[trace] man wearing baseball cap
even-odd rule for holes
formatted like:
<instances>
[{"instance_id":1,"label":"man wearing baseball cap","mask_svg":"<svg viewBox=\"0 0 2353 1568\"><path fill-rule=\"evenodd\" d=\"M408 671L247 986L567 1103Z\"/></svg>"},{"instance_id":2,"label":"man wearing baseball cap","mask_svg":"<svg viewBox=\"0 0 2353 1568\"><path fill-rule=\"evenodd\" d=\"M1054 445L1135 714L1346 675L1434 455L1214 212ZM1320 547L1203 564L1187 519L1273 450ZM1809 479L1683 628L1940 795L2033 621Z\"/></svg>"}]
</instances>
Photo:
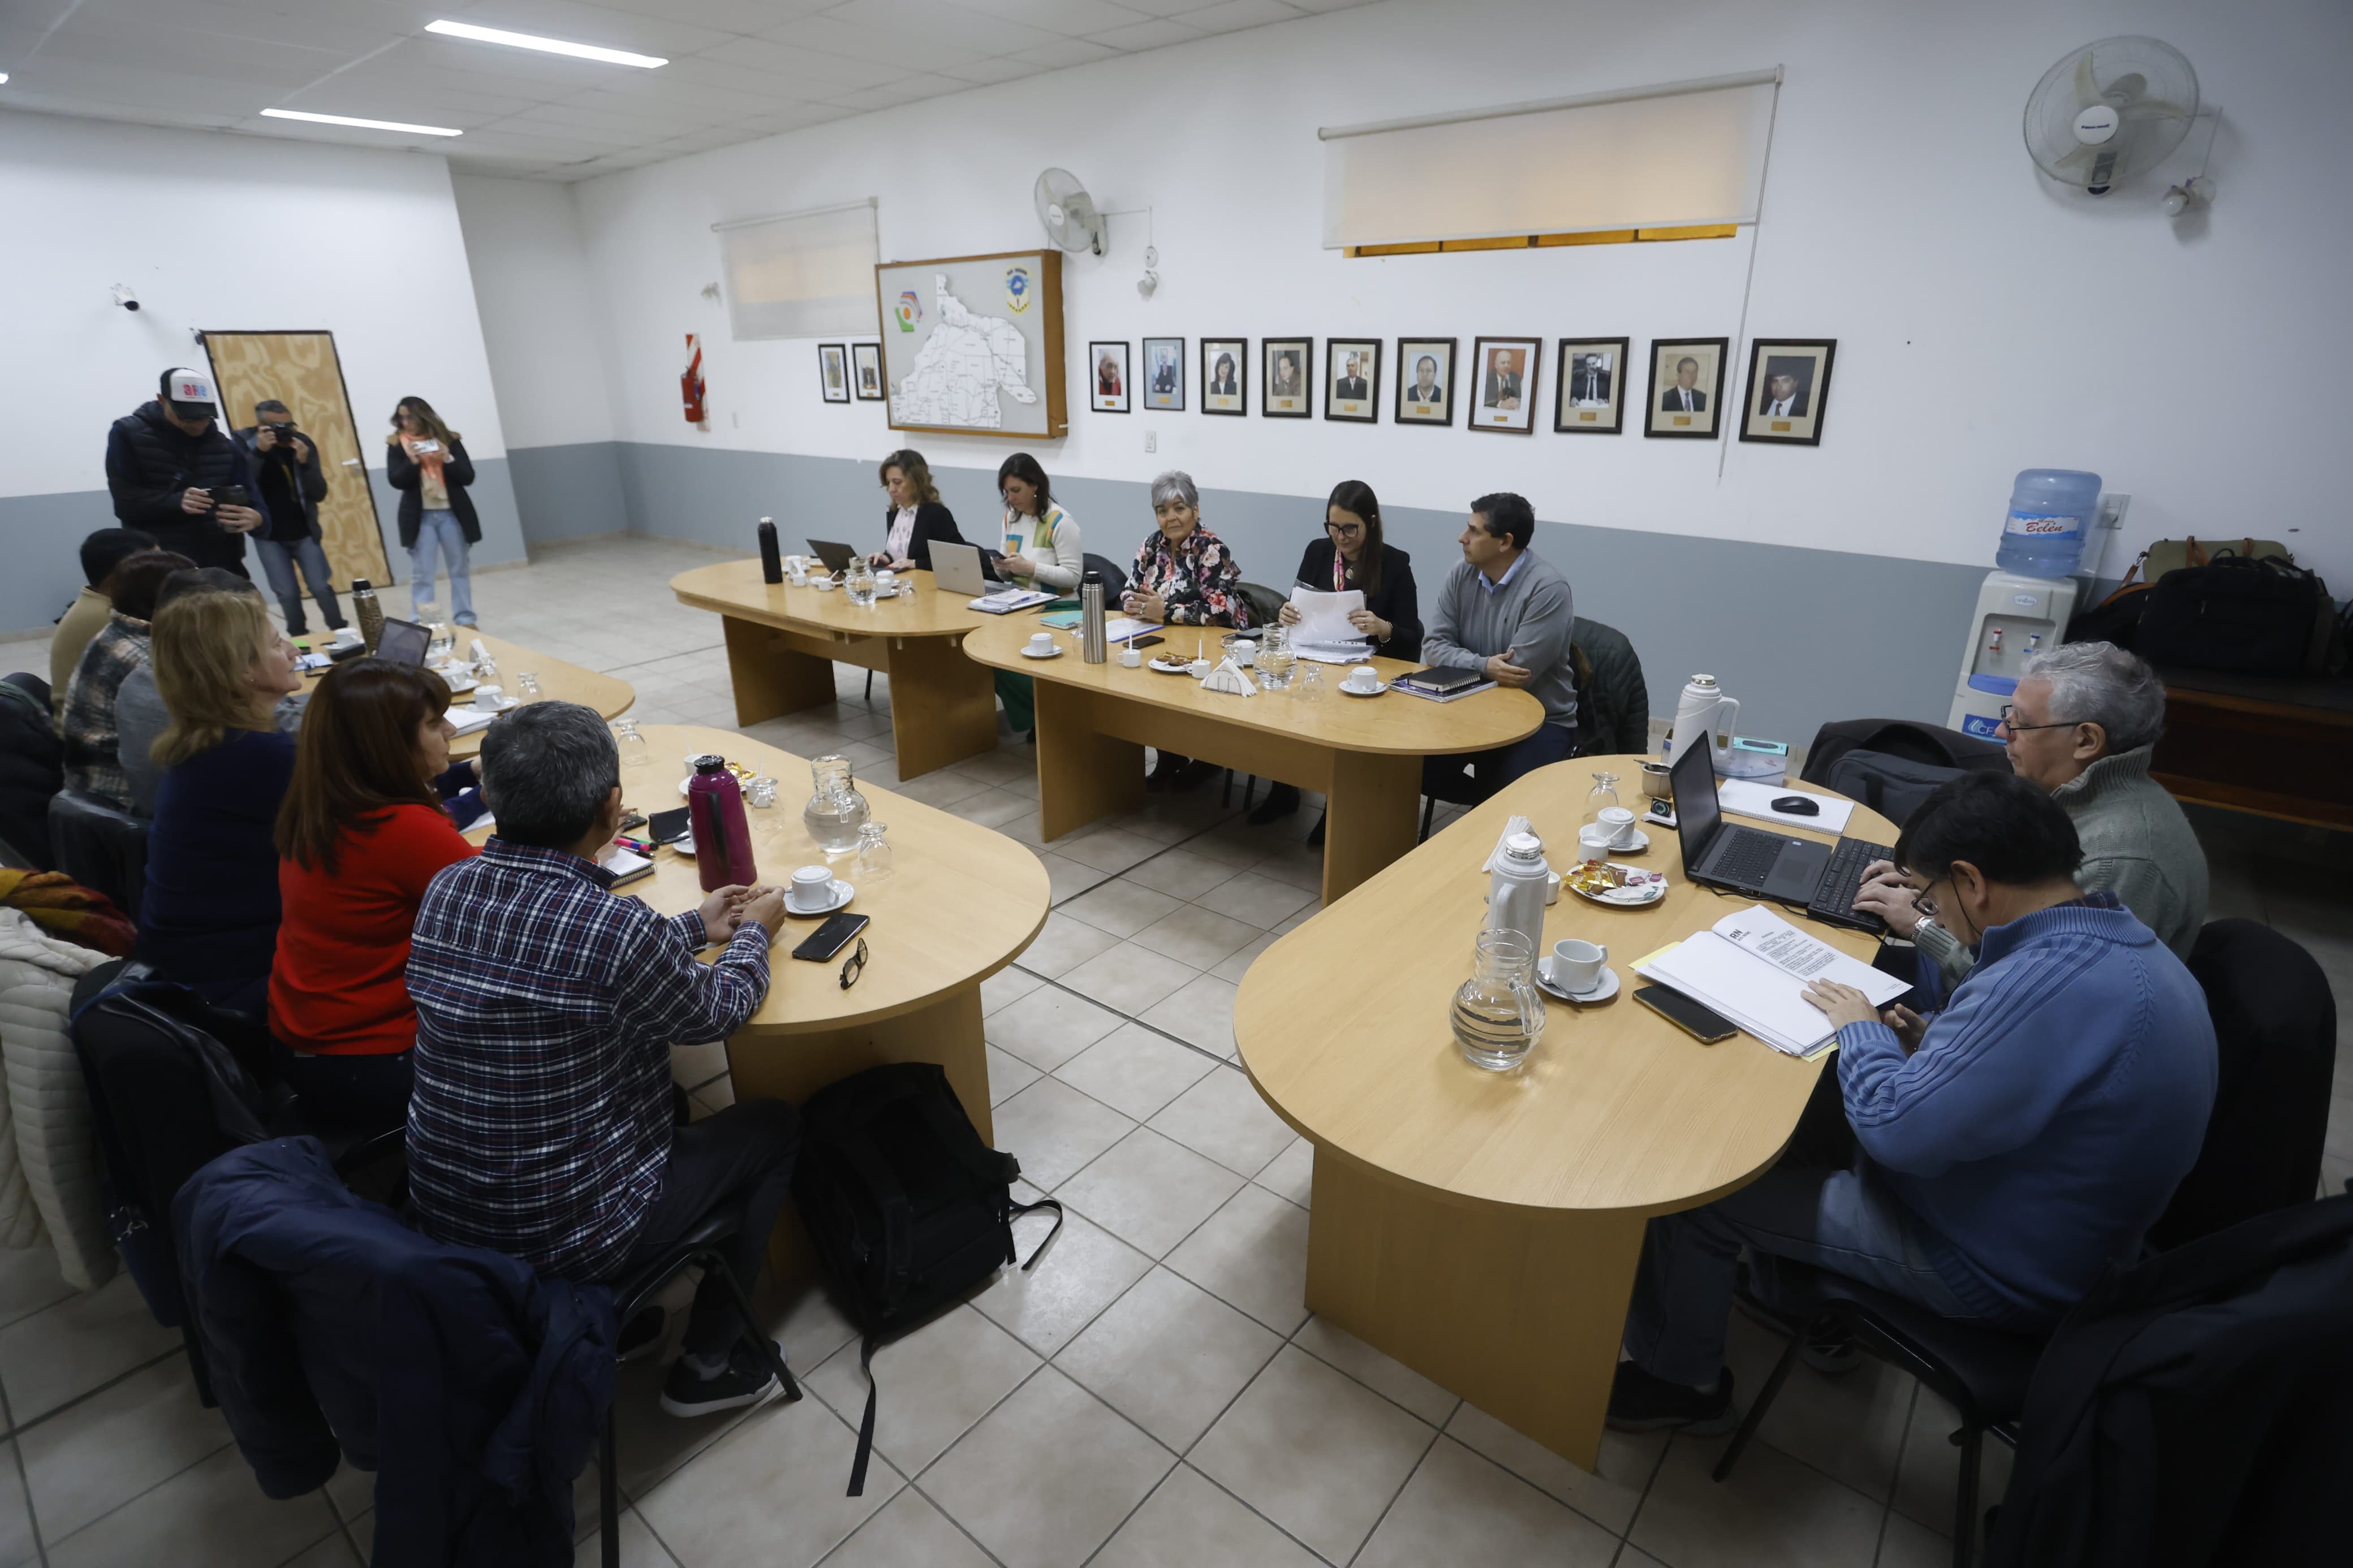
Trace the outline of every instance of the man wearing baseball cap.
<instances>
[{"instance_id":1,"label":"man wearing baseball cap","mask_svg":"<svg viewBox=\"0 0 2353 1568\"><path fill-rule=\"evenodd\" d=\"M209 374L189 367L173 367L160 376L156 397L112 424L104 464L116 515L123 525L152 533L160 548L179 552L202 566L220 566L245 576L245 535L263 526L267 519L257 508L255 478L246 455L215 423L217 395Z\"/></svg>"}]
</instances>

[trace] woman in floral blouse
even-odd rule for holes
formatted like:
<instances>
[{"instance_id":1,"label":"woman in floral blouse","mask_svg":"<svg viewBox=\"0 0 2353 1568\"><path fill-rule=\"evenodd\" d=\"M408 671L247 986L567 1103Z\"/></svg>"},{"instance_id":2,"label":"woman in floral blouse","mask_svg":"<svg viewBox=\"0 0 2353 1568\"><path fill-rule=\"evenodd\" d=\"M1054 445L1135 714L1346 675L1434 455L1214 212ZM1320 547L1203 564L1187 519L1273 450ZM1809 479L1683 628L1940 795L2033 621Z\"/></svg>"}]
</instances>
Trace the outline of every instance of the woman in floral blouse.
<instances>
[{"instance_id":1,"label":"woman in floral blouse","mask_svg":"<svg viewBox=\"0 0 2353 1568\"><path fill-rule=\"evenodd\" d=\"M1190 476L1172 469L1155 478L1150 490L1157 528L1140 546L1123 607L1127 614L1146 621L1171 626L1217 626L1248 629L1250 607L1240 591L1241 573L1227 544L1200 525L1198 491ZM1163 751L1147 784L1155 789L1192 787L1214 769Z\"/></svg>"}]
</instances>

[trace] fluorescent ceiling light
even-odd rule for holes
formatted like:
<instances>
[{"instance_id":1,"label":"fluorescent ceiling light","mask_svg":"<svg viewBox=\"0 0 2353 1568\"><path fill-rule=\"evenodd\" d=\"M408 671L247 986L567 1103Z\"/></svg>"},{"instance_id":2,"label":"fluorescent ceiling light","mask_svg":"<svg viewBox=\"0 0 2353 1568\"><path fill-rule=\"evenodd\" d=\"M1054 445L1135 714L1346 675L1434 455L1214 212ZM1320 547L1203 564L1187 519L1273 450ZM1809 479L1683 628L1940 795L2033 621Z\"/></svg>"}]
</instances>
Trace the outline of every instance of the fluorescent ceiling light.
<instances>
[{"instance_id":1,"label":"fluorescent ceiling light","mask_svg":"<svg viewBox=\"0 0 2353 1568\"><path fill-rule=\"evenodd\" d=\"M5 84L9 79L8 73L5 72L0 72L0 84Z\"/></svg>"},{"instance_id":2,"label":"fluorescent ceiling light","mask_svg":"<svg viewBox=\"0 0 2353 1568\"><path fill-rule=\"evenodd\" d=\"M649 69L667 65L667 58L447 20L435 20L427 26L427 32Z\"/></svg>"},{"instance_id":3,"label":"fluorescent ceiling light","mask_svg":"<svg viewBox=\"0 0 2353 1568\"><path fill-rule=\"evenodd\" d=\"M353 127L445 137L455 137L463 134L459 130L361 118L265 108L259 112L265 117Z\"/></svg>"}]
</instances>

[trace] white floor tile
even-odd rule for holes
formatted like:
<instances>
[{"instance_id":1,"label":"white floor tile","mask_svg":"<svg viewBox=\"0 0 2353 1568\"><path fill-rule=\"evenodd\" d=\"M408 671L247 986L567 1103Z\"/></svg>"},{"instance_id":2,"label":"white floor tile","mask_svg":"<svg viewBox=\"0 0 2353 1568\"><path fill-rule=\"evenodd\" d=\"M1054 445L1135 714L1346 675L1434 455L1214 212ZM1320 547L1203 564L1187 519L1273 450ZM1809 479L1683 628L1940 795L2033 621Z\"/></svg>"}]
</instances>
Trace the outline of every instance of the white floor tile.
<instances>
[{"instance_id":1,"label":"white floor tile","mask_svg":"<svg viewBox=\"0 0 2353 1568\"><path fill-rule=\"evenodd\" d=\"M1177 899L1126 879L1112 877L1061 906L1062 912L1122 939L1130 938L1176 910L1189 907Z\"/></svg>"},{"instance_id":2,"label":"white floor tile","mask_svg":"<svg viewBox=\"0 0 2353 1568\"><path fill-rule=\"evenodd\" d=\"M183 1355L132 1373L101 1392L26 1429L18 1439L33 1500L43 1531L52 1541L66 1536L229 1445L233 1437L220 1412L203 1407Z\"/></svg>"},{"instance_id":3,"label":"white floor tile","mask_svg":"<svg viewBox=\"0 0 2353 1568\"><path fill-rule=\"evenodd\" d=\"M1630 1523L1671 1438L1665 1432L1636 1435L1605 1431L1601 1441L1598 1471L1586 1471L1465 1401L1446 1424L1447 1434L1572 1507L1613 1532L1622 1532Z\"/></svg>"},{"instance_id":4,"label":"white floor tile","mask_svg":"<svg viewBox=\"0 0 2353 1568\"><path fill-rule=\"evenodd\" d=\"M1160 852L1165 845L1155 839L1119 827L1103 827L1058 843L1053 847L1071 858L1109 874L1117 874Z\"/></svg>"},{"instance_id":5,"label":"white floor tile","mask_svg":"<svg viewBox=\"0 0 2353 1568\"><path fill-rule=\"evenodd\" d=\"M1057 912L1050 913L1039 934L1018 958L1019 967L1048 979L1059 978L1087 961L1118 945L1118 938Z\"/></svg>"},{"instance_id":6,"label":"white floor tile","mask_svg":"<svg viewBox=\"0 0 2353 1568\"><path fill-rule=\"evenodd\" d=\"M970 1306L960 1306L875 1352L872 1386L879 1391L875 1441L877 1450L903 1474L917 1475L1025 1379L1040 1358ZM848 1344L807 1378L807 1386L853 1426L860 1420L870 1382L861 1366L861 1344Z\"/></svg>"},{"instance_id":7,"label":"white floor tile","mask_svg":"<svg viewBox=\"0 0 2353 1568\"><path fill-rule=\"evenodd\" d=\"M983 1015L992 1014L1035 990L1044 983L1040 977L1015 964L1002 969L981 983Z\"/></svg>"},{"instance_id":8,"label":"white floor tile","mask_svg":"<svg viewBox=\"0 0 2353 1568\"><path fill-rule=\"evenodd\" d=\"M1094 1559L1091 1568L1323 1568L1320 1559L1187 1466L1179 1465Z\"/></svg>"},{"instance_id":9,"label":"white floor tile","mask_svg":"<svg viewBox=\"0 0 2353 1568\"><path fill-rule=\"evenodd\" d=\"M1304 1301L1308 1235L1307 1212L1254 1185L1245 1185L1166 1257L1168 1267L1283 1335L1291 1334L1308 1316Z\"/></svg>"},{"instance_id":10,"label":"white floor tile","mask_svg":"<svg viewBox=\"0 0 2353 1568\"><path fill-rule=\"evenodd\" d=\"M1245 1176L1254 1176L1297 1136L1267 1106L1245 1074L1237 1068L1227 1066L1202 1079L1149 1120L1153 1128Z\"/></svg>"},{"instance_id":11,"label":"white floor tile","mask_svg":"<svg viewBox=\"0 0 2353 1568\"><path fill-rule=\"evenodd\" d=\"M765 1568L808 1568L889 1501L903 1485L898 1474L879 1458L871 1466L862 1497L844 1496L856 1446L856 1432L813 1396L792 1405L772 1402L744 1421L691 1467L661 1484L638 1502L638 1510L683 1568L730 1568L756 1562Z\"/></svg>"},{"instance_id":12,"label":"white floor tile","mask_svg":"<svg viewBox=\"0 0 2353 1568\"><path fill-rule=\"evenodd\" d=\"M7 1325L63 1300L75 1292L59 1273L55 1247L45 1243L21 1248L0 1248L0 1326Z\"/></svg>"},{"instance_id":13,"label":"white floor tile","mask_svg":"<svg viewBox=\"0 0 2353 1568\"><path fill-rule=\"evenodd\" d=\"M1883 1506L1764 1443L1751 1443L1729 1479L1715 1483L1709 1473L1728 1437L1703 1441L1685 1438L1672 1442L1628 1538L1673 1568L1869 1568L1875 1552Z\"/></svg>"},{"instance_id":14,"label":"white floor tile","mask_svg":"<svg viewBox=\"0 0 2353 1568\"><path fill-rule=\"evenodd\" d=\"M1061 977L1064 984L1128 1016L1136 1017L1196 978L1199 972L1173 959L1125 942L1079 965Z\"/></svg>"},{"instance_id":15,"label":"white floor tile","mask_svg":"<svg viewBox=\"0 0 2353 1568\"><path fill-rule=\"evenodd\" d=\"M1293 1335L1291 1343L1357 1380L1435 1426L1444 1428L1461 1401L1455 1394L1321 1318L1311 1318Z\"/></svg>"},{"instance_id":16,"label":"white floor tile","mask_svg":"<svg viewBox=\"0 0 2353 1568\"><path fill-rule=\"evenodd\" d=\"M183 1342L179 1331L157 1325L128 1272L121 1273L96 1291L76 1294L0 1329L0 1386L5 1386L12 1416L21 1426L140 1364L161 1357Z\"/></svg>"},{"instance_id":17,"label":"white floor tile","mask_svg":"<svg viewBox=\"0 0 2353 1568\"><path fill-rule=\"evenodd\" d=\"M1961 1450L1948 1440L1960 1425L1957 1412L1941 1397L1923 1386L1914 1403L1892 1501L1896 1511L1934 1531L1949 1535L1953 1522ZM2009 1447L1989 1436L1982 1444L1979 1497L1989 1505L2006 1492L2014 1458Z\"/></svg>"},{"instance_id":18,"label":"white floor tile","mask_svg":"<svg viewBox=\"0 0 2353 1568\"><path fill-rule=\"evenodd\" d=\"M1294 1138L1293 1142L1256 1174L1255 1183L1304 1208L1312 1206L1312 1185L1314 1154L1314 1146L1303 1139Z\"/></svg>"},{"instance_id":19,"label":"white floor tile","mask_svg":"<svg viewBox=\"0 0 2353 1568\"><path fill-rule=\"evenodd\" d=\"M1176 1457L1051 1366L1043 1368L944 1456L923 1479L926 1493L1008 1568L1078 1568L1114 1531L1174 1465ZM1041 1478L1051 1490L1040 1495Z\"/></svg>"},{"instance_id":20,"label":"white floor tile","mask_svg":"<svg viewBox=\"0 0 2353 1568\"><path fill-rule=\"evenodd\" d=\"M1868 1355L1852 1371L1827 1377L1801 1364L1792 1370L1758 1431L1758 1438L1883 1501L1890 1496L1909 1420L1916 1383L1912 1377ZM1727 1357L1745 1403L1762 1389L1788 1342L1736 1310L1727 1327Z\"/></svg>"},{"instance_id":21,"label":"white floor tile","mask_svg":"<svg viewBox=\"0 0 2353 1568\"><path fill-rule=\"evenodd\" d=\"M182 1472L71 1535L48 1542L47 1558L53 1568L120 1568L126 1564L171 1564L173 1568L248 1568L283 1563L341 1529L322 1493L315 1492L280 1503L262 1496L244 1458L232 1447Z\"/></svg>"},{"instance_id":22,"label":"white floor tile","mask_svg":"<svg viewBox=\"0 0 2353 1568\"><path fill-rule=\"evenodd\" d=\"M1140 1025L1129 1022L1060 1066L1054 1074L1061 1080L1138 1121L1145 1121L1216 1067L1214 1059Z\"/></svg>"},{"instance_id":23,"label":"white floor tile","mask_svg":"<svg viewBox=\"0 0 2353 1568\"><path fill-rule=\"evenodd\" d=\"M13 1441L0 1440L0 1568L21 1568L25 1564L37 1563L39 1551L23 1480L18 1468L16 1446Z\"/></svg>"},{"instance_id":24,"label":"white floor tile","mask_svg":"<svg viewBox=\"0 0 2353 1568\"><path fill-rule=\"evenodd\" d=\"M1134 945L1163 953L1198 970L1208 970L1238 950L1256 941L1262 932L1253 927L1199 905L1182 906L1134 935Z\"/></svg>"},{"instance_id":25,"label":"white floor tile","mask_svg":"<svg viewBox=\"0 0 2353 1568\"><path fill-rule=\"evenodd\" d=\"M619 1516L620 1568L674 1568L674 1561L634 1508L624 1508ZM595 1529L576 1544L574 1561L575 1568L602 1568L602 1531Z\"/></svg>"},{"instance_id":26,"label":"white floor tile","mask_svg":"<svg viewBox=\"0 0 2353 1568\"><path fill-rule=\"evenodd\" d=\"M1027 1179L1043 1189L1054 1190L1130 1132L1135 1125L1130 1119L1048 1076L1015 1095L995 1110L995 1141L997 1147L1016 1156Z\"/></svg>"},{"instance_id":27,"label":"white floor tile","mask_svg":"<svg viewBox=\"0 0 2353 1568\"><path fill-rule=\"evenodd\" d=\"M990 1089L991 1107L999 1105L1042 1076L1039 1069L993 1045L985 1047Z\"/></svg>"},{"instance_id":28,"label":"white floor tile","mask_svg":"<svg viewBox=\"0 0 2353 1568\"><path fill-rule=\"evenodd\" d=\"M1193 979L1139 1015L1145 1023L1231 1060L1235 1053L1233 1018L1237 984L1211 974L1202 974Z\"/></svg>"},{"instance_id":29,"label":"white floor tile","mask_svg":"<svg viewBox=\"0 0 2353 1568\"><path fill-rule=\"evenodd\" d=\"M1110 879L1110 873L1086 865L1049 849L1039 851L1039 858L1049 876L1050 900L1057 907L1074 900Z\"/></svg>"},{"instance_id":30,"label":"white floor tile","mask_svg":"<svg viewBox=\"0 0 2353 1568\"><path fill-rule=\"evenodd\" d=\"M1001 1268L994 1283L972 1299L972 1305L1041 1355L1054 1355L1152 1267L1151 1260L1081 1215L1064 1213L1061 1229L1032 1269L1015 1265ZM1018 1218L1014 1225L1016 1248L1025 1264L1051 1230L1053 1215L1049 1212Z\"/></svg>"},{"instance_id":31,"label":"white floor tile","mask_svg":"<svg viewBox=\"0 0 2353 1568\"><path fill-rule=\"evenodd\" d=\"M1356 1568L1418 1568L1442 1562L1453 1568L1514 1568L1539 1562L1574 1568L1609 1568L1618 1550L1618 1538L1451 1438L1439 1438L1355 1561Z\"/></svg>"},{"instance_id":32,"label":"white floor tile","mask_svg":"<svg viewBox=\"0 0 2353 1568\"><path fill-rule=\"evenodd\" d=\"M1274 929L1314 900L1314 892L1251 869L1234 877L1196 900L1206 907L1263 931Z\"/></svg>"},{"instance_id":33,"label":"white floor tile","mask_svg":"<svg viewBox=\"0 0 2353 1568\"><path fill-rule=\"evenodd\" d=\"M1243 1185L1235 1173L1156 1133L1140 1128L1056 1189L1058 1197L1155 1259L1165 1255Z\"/></svg>"},{"instance_id":34,"label":"white floor tile","mask_svg":"<svg viewBox=\"0 0 2353 1568\"><path fill-rule=\"evenodd\" d=\"M1167 850L1122 874L1124 879L1189 902L1235 876L1235 867L1185 847Z\"/></svg>"},{"instance_id":35,"label":"white floor tile","mask_svg":"<svg viewBox=\"0 0 2353 1568\"><path fill-rule=\"evenodd\" d=\"M1041 1070L1050 1072L1119 1027L1124 1020L1117 1012L1092 1002L1070 988L1056 984L1037 989L987 1017L984 1028L987 1040Z\"/></svg>"},{"instance_id":36,"label":"white floor tile","mask_svg":"<svg viewBox=\"0 0 2353 1568\"><path fill-rule=\"evenodd\" d=\"M904 1489L827 1559L827 1568L992 1568L991 1558L914 1489Z\"/></svg>"},{"instance_id":37,"label":"white floor tile","mask_svg":"<svg viewBox=\"0 0 2353 1568\"><path fill-rule=\"evenodd\" d=\"M1166 1446L1180 1453L1190 1447L1282 1345L1281 1337L1166 1268L1155 1268L1125 1293L1056 1357L1054 1365L1094 1392Z\"/></svg>"}]
</instances>

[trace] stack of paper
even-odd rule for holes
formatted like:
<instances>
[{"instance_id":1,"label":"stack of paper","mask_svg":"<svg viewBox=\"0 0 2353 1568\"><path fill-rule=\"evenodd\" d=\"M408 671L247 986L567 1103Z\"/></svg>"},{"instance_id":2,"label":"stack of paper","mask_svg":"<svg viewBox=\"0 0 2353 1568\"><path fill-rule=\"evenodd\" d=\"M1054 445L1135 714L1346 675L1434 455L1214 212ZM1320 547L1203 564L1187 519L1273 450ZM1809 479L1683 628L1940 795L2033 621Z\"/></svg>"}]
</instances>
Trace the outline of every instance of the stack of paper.
<instances>
[{"instance_id":1,"label":"stack of paper","mask_svg":"<svg viewBox=\"0 0 2353 1568\"><path fill-rule=\"evenodd\" d=\"M1008 588L981 595L968 601L968 607L984 613L1001 614L1050 603L1056 597L1053 594L1042 591Z\"/></svg>"},{"instance_id":2,"label":"stack of paper","mask_svg":"<svg viewBox=\"0 0 2353 1568\"><path fill-rule=\"evenodd\" d=\"M1842 833L1852 812L1854 803L1831 796L1759 784L1752 780L1719 779L1717 798L1725 813L1832 834ZM1818 811L1813 815L1776 811L1770 803L1794 795L1815 803Z\"/></svg>"},{"instance_id":3,"label":"stack of paper","mask_svg":"<svg viewBox=\"0 0 2353 1568\"><path fill-rule=\"evenodd\" d=\"M452 726L455 736L460 736L473 732L488 726L499 716L498 712L453 704L445 715Z\"/></svg>"},{"instance_id":4,"label":"stack of paper","mask_svg":"<svg viewBox=\"0 0 2353 1568\"><path fill-rule=\"evenodd\" d=\"M1637 973L1695 999L1779 1052L1810 1058L1829 1044L1835 1034L1828 1020L1804 995L1807 982L1820 977L1862 990L1875 1006L1885 1006L1907 989L1906 984L1805 933L1762 905L1726 916L1711 929L1638 962Z\"/></svg>"}]
</instances>

